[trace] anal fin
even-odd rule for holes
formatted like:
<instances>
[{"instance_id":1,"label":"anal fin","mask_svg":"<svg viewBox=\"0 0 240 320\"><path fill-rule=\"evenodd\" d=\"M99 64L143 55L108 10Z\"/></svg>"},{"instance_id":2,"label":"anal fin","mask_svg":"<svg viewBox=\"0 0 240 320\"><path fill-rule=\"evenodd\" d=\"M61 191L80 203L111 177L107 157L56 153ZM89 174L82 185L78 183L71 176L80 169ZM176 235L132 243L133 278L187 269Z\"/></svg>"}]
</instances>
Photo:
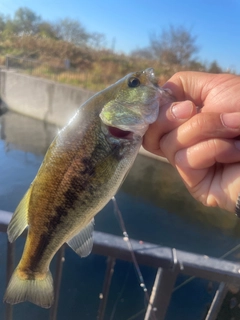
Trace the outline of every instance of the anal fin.
<instances>
[{"instance_id":1,"label":"anal fin","mask_svg":"<svg viewBox=\"0 0 240 320\"><path fill-rule=\"evenodd\" d=\"M7 232L8 234L8 238L10 242L14 242L22 233L24 231L28 224L28 220L27 216L28 212L28 208L31 192L31 187L30 187L20 202L14 213L8 226Z\"/></svg>"},{"instance_id":2,"label":"anal fin","mask_svg":"<svg viewBox=\"0 0 240 320\"><path fill-rule=\"evenodd\" d=\"M93 239L92 235L94 227L94 219L92 219L89 224L76 235L71 239L67 242L68 244L79 256L84 257L88 256L90 253L92 249L93 245Z\"/></svg>"}]
</instances>

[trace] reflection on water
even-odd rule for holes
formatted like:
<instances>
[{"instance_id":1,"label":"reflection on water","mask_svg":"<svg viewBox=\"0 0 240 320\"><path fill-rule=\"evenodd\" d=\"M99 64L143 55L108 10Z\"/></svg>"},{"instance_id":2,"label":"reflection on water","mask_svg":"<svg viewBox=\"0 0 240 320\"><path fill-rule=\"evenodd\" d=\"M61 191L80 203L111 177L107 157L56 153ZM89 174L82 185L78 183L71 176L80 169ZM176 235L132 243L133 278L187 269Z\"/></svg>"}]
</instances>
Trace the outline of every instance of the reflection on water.
<instances>
[{"instance_id":1,"label":"reflection on water","mask_svg":"<svg viewBox=\"0 0 240 320\"><path fill-rule=\"evenodd\" d=\"M116 197L124 218L128 233L133 238L212 256L219 257L235 246L239 241L240 224L235 216L218 209L206 208L191 198L175 171L170 165L139 155L134 165ZM45 153L48 147L58 130L55 126L14 113L9 112L0 117L0 210L13 211L36 174ZM98 305L98 296L101 290L105 266L105 258L91 255L86 259L80 259L68 248L64 267L62 287L60 298L60 310L58 319L68 319L67 311L71 309L72 315L71 319L78 319L82 313L83 319L95 319ZM134 306L128 300L132 294L131 289L137 282L134 272L128 263L121 262L116 265L116 270L121 270L119 275L113 279L114 290L111 294L112 303L108 307L107 312L110 318L111 311L126 278L127 284L117 309L121 308L122 315L119 319L125 319L139 310L143 307L143 296L141 290L135 289L135 293L138 303ZM122 235L110 202L96 218L96 230ZM30 318L41 319L45 318L46 313L30 304L26 303L15 308L21 313L29 312ZM148 268L143 268L148 286L153 283L153 275L149 277ZM4 249L6 244L6 235L2 235L0 241ZM204 312L196 307L194 311L195 319L200 319L195 314ZM0 274L0 281L4 284L5 274ZM22 248L23 240L17 240L18 247ZM192 305L199 305L198 296L196 296L196 302L192 301ZM5 268L5 262L2 258L0 267ZM228 259L237 259L237 252ZM189 307L186 306L186 318L189 313ZM188 289L199 285L192 283ZM27 319L19 316L13 319ZM18 260L21 253L18 249ZM184 309L182 305L182 312L184 317ZM89 295L94 298L88 300ZM3 294L3 285L0 290ZM184 296L183 291L179 294ZM4 250L0 255L4 255Z\"/></svg>"},{"instance_id":2,"label":"reflection on water","mask_svg":"<svg viewBox=\"0 0 240 320\"><path fill-rule=\"evenodd\" d=\"M0 139L5 141L5 151L13 150L14 149L23 151L37 155L44 155L54 137L57 133L58 129L56 126L15 113L11 112L8 112L1 117L0 118Z\"/></svg>"}]
</instances>

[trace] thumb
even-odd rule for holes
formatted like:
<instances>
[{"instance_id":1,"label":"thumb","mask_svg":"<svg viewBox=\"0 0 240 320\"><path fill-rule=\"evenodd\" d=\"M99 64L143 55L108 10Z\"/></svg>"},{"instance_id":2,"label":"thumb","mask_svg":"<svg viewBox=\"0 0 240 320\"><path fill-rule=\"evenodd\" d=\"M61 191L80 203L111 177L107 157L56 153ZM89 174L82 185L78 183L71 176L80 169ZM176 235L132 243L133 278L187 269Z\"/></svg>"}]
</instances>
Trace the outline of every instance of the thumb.
<instances>
[{"instance_id":1,"label":"thumb","mask_svg":"<svg viewBox=\"0 0 240 320\"><path fill-rule=\"evenodd\" d=\"M202 107L204 102L209 94L209 91L215 87L220 75L206 73L202 72L196 72L187 71L183 72L179 72L173 75L162 87L166 89L170 89L178 101L191 100L197 106Z\"/></svg>"}]
</instances>

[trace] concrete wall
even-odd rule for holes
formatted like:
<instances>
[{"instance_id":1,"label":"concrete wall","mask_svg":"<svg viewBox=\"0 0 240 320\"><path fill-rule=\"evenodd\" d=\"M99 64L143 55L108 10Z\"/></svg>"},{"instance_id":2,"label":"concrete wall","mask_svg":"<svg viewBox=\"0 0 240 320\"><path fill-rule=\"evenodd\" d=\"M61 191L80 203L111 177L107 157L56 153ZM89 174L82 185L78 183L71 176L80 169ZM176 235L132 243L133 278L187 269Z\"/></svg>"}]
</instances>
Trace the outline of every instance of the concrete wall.
<instances>
[{"instance_id":1,"label":"concrete wall","mask_svg":"<svg viewBox=\"0 0 240 320\"><path fill-rule=\"evenodd\" d=\"M0 70L0 96L3 104L7 106L9 109L28 116L49 122L60 126L64 126L74 114L79 106L94 94L93 92L75 87L70 86L57 83L47 80L18 73L12 71Z\"/></svg>"}]
</instances>

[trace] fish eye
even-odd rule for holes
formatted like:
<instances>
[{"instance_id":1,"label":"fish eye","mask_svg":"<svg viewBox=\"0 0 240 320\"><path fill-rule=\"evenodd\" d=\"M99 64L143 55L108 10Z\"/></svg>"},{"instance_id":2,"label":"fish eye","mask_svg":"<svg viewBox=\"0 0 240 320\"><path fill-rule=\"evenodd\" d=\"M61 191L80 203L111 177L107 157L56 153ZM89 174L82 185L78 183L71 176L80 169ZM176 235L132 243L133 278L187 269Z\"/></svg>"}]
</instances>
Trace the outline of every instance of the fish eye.
<instances>
[{"instance_id":1,"label":"fish eye","mask_svg":"<svg viewBox=\"0 0 240 320\"><path fill-rule=\"evenodd\" d=\"M137 87L141 84L139 79L135 77L130 77L132 78L129 78L128 82L128 86L132 88L133 88Z\"/></svg>"}]
</instances>

